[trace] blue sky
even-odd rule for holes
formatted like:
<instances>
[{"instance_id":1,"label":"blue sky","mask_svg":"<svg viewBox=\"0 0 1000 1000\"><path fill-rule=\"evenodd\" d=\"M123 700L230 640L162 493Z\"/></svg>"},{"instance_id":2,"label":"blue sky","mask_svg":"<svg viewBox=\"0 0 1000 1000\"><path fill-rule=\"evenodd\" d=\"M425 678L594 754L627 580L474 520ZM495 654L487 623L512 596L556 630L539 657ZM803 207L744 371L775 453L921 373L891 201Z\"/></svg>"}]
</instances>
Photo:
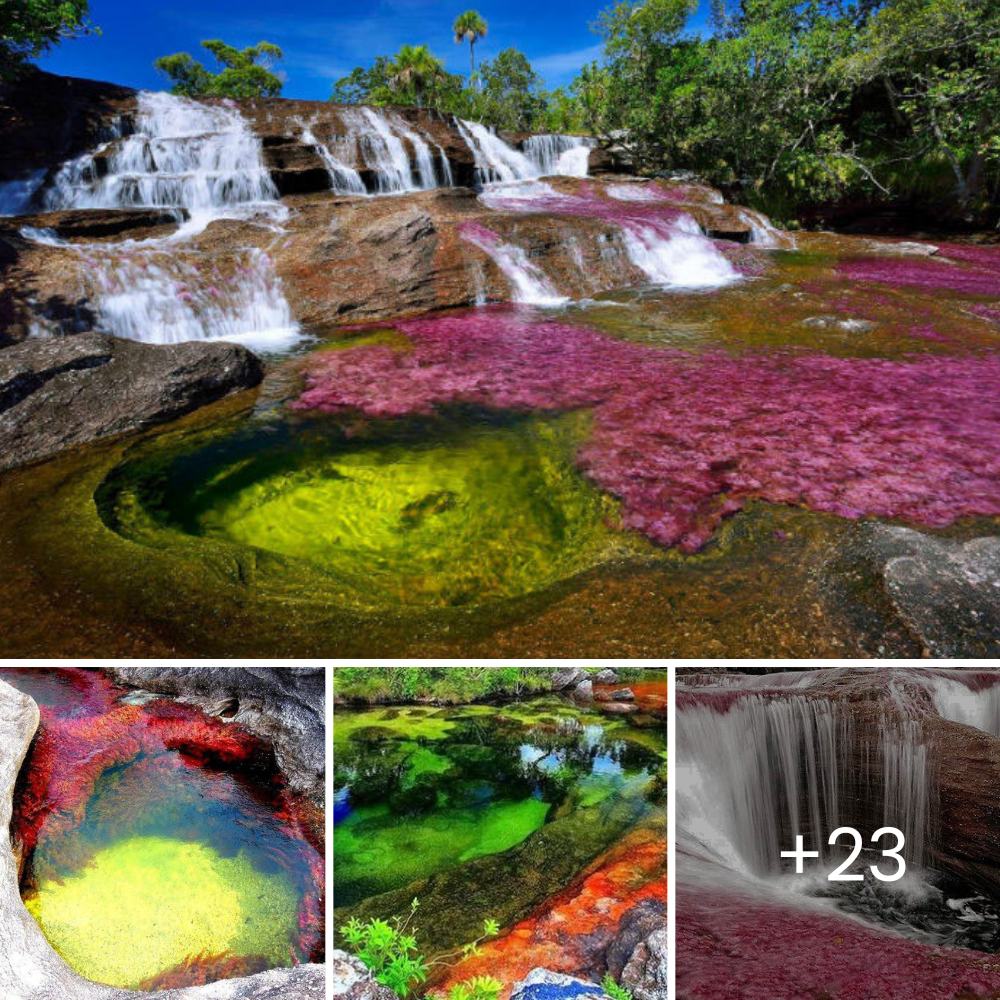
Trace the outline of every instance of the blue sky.
<instances>
[{"instance_id":1,"label":"blue sky","mask_svg":"<svg viewBox=\"0 0 1000 1000\"><path fill-rule=\"evenodd\" d=\"M163 82L151 65L157 56L185 50L198 54L200 40L218 37L241 48L265 39L281 46L285 54L283 68L286 80L284 97L327 99L332 82L358 65L368 65L377 54L393 54L402 43L427 43L451 71L468 73L468 46L456 46L449 29L456 15L472 5L466 0L443 4L440 0L366 0L350 4L312 0L175 0L163 4L140 0L91 0L91 21L102 29L102 36L69 40L40 61L43 68L52 72L110 81L142 88L162 88ZM583 64L600 56L599 38L589 28L607 0L509 0L493 4L487 1L476 5L489 24L489 35L476 46L477 61L512 45L524 51L550 88L570 82Z\"/></svg>"}]
</instances>

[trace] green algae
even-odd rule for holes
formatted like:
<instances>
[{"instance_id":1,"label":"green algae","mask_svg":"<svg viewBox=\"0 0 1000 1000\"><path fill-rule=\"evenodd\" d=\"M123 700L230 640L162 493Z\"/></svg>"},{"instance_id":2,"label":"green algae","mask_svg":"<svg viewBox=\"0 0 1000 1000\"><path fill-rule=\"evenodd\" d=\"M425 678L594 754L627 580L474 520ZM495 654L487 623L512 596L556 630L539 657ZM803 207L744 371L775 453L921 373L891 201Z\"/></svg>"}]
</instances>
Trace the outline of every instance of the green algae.
<instances>
[{"instance_id":1,"label":"green algae","mask_svg":"<svg viewBox=\"0 0 1000 1000\"><path fill-rule=\"evenodd\" d=\"M366 807L358 810L334 828L334 851L338 901L350 902L405 885L433 871L490 854L503 852L524 840L544 823L550 804L534 799L515 802L494 802L477 809L440 809L424 817L390 816L387 807Z\"/></svg>"},{"instance_id":2,"label":"green algae","mask_svg":"<svg viewBox=\"0 0 1000 1000\"><path fill-rule=\"evenodd\" d=\"M290 882L283 875L258 872L243 851L228 859L207 844L160 837L139 837L119 841L95 854L87 866L69 878L43 881L24 903L55 949L77 973L98 982L128 988L199 955L261 956L274 966L288 963L288 941L296 929L298 896Z\"/></svg>"},{"instance_id":3,"label":"green algae","mask_svg":"<svg viewBox=\"0 0 1000 1000\"><path fill-rule=\"evenodd\" d=\"M281 437L271 446L254 434L251 441L224 443L159 464L141 462L114 475L98 498L107 520L119 533L153 545L178 545L181 536L234 544L240 560L258 582L282 569L287 575L303 565L312 576L320 572L340 601L363 607L444 607L484 603L532 593L617 555L650 548L647 543L608 527L617 520L617 503L589 486L571 464L574 448L586 426L585 413L555 418L502 418L485 422L438 422L430 435L413 421L379 431L375 438L349 439L328 428L311 443Z\"/></svg>"},{"instance_id":4,"label":"green algae","mask_svg":"<svg viewBox=\"0 0 1000 1000\"><path fill-rule=\"evenodd\" d=\"M553 695L499 706L479 704L444 709L413 719L415 731L405 734L407 708L387 719L385 710L337 710L334 715L334 752L337 793L334 811L334 892L337 924L350 915L387 917L402 912L402 902L420 896L422 912L433 912L437 926L441 906L458 925L433 928L431 946L449 948L486 916L500 915L507 923L521 917L539 894L564 886L576 870L662 801L656 786L666 742L663 725L647 729ZM430 720L449 723L446 733L420 734L420 726ZM398 725L402 731L388 735L381 729Z\"/></svg>"}]
</instances>

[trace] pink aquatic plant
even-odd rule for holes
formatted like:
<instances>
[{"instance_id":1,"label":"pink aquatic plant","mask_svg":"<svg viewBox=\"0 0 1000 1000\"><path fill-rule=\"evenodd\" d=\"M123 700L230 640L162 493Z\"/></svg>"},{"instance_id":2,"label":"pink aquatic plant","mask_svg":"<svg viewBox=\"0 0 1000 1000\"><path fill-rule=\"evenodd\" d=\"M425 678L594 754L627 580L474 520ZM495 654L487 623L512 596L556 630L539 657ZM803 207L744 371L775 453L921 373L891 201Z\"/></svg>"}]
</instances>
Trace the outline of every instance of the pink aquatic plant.
<instances>
[{"instance_id":1,"label":"pink aquatic plant","mask_svg":"<svg viewBox=\"0 0 1000 1000\"><path fill-rule=\"evenodd\" d=\"M580 469L593 483L622 500L624 527L636 529L658 543L694 552L707 542L723 519L752 498L799 505L848 517L896 517L927 526L943 526L964 515L1000 515L1000 356L922 357L907 361L804 355L732 356L719 353L696 356L618 340L587 330L503 310L484 309L472 314L418 319L398 324L414 345L408 352L372 345L316 355L307 374L307 388L294 407L380 418L429 413L454 402L515 411L557 411L590 408L594 416L591 434L577 456Z\"/></svg>"},{"instance_id":2,"label":"pink aquatic plant","mask_svg":"<svg viewBox=\"0 0 1000 1000\"><path fill-rule=\"evenodd\" d=\"M1000 297L1000 254L988 248L947 246L942 254L943 259L901 257L897 258L861 258L840 263L837 270L843 276L853 281L887 284L931 291L940 290L952 290L960 293Z\"/></svg>"}]
</instances>

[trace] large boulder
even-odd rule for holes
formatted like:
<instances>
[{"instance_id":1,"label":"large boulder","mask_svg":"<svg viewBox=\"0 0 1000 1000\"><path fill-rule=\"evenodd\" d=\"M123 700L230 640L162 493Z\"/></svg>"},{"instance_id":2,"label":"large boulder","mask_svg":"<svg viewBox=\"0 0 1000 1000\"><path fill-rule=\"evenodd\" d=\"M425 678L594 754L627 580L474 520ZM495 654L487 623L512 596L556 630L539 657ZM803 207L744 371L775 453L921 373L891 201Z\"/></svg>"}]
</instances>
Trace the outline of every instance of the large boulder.
<instances>
[{"instance_id":1,"label":"large boulder","mask_svg":"<svg viewBox=\"0 0 1000 1000\"><path fill-rule=\"evenodd\" d=\"M148 345L94 333L64 338L32 338L0 350L0 471L46 458L73 446L142 429L166 422L232 393L259 384L264 374L259 360L242 346L223 342L192 342L169 345Z\"/></svg>"},{"instance_id":2,"label":"large boulder","mask_svg":"<svg viewBox=\"0 0 1000 1000\"><path fill-rule=\"evenodd\" d=\"M637 949L653 932L666 928L667 908L664 902L654 897L640 901L622 916L616 936L607 949L606 956L608 971L616 981L620 979L625 968L630 962Z\"/></svg>"},{"instance_id":3,"label":"large boulder","mask_svg":"<svg viewBox=\"0 0 1000 1000\"><path fill-rule=\"evenodd\" d=\"M580 667L570 667L556 670L551 677L550 686L553 691L561 691L579 684L587 678L586 671Z\"/></svg>"},{"instance_id":4,"label":"large boulder","mask_svg":"<svg viewBox=\"0 0 1000 1000\"><path fill-rule=\"evenodd\" d=\"M1000 657L1000 538L990 536L964 541L939 538L911 529L895 526L873 525L868 528L870 547L879 566L886 594L897 612L920 642L927 655L938 657Z\"/></svg>"}]
</instances>

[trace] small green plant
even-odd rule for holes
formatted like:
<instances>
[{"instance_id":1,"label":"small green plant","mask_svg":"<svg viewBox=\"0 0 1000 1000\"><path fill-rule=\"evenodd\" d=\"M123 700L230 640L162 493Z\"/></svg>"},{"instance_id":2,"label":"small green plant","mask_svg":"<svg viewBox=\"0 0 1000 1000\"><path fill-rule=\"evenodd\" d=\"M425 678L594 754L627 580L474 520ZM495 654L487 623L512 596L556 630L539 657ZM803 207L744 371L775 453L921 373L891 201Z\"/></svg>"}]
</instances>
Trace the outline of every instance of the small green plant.
<instances>
[{"instance_id":1,"label":"small green plant","mask_svg":"<svg viewBox=\"0 0 1000 1000\"><path fill-rule=\"evenodd\" d=\"M407 927L419 904L416 898L411 903L410 911L405 920L396 920L391 924L385 920L373 919L364 923L353 917L341 929L347 946L370 970L378 982L386 986L402 998L408 997L412 985L426 981L428 967L413 935L406 934Z\"/></svg>"},{"instance_id":2,"label":"small green plant","mask_svg":"<svg viewBox=\"0 0 1000 1000\"><path fill-rule=\"evenodd\" d=\"M633 1000L631 992L624 987L615 982L610 973L607 973L602 980L602 987L605 993L614 1000Z\"/></svg>"},{"instance_id":3,"label":"small green plant","mask_svg":"<svg viewBox=\"0 0 1000 1000\"><path fill-rule=\"evenodd\" d=\"M497 1000L503 984L499 981L490 976L478 976L452 986L448 994L447 1000Z\"/></svg>"},{"instance_id":4,"label":"small green plant","mask_svg":"<svg viewBox=\"0 0 1000 1000\"><path fill-rule=\"evenodd\" d=\"M346 945L371 971L375 979L405 1000L416 985L425 981L432 965L449 965L453 959L462 960L482 954L480 944L487 938L498 934L500 929L497 921L487 918L483 923L483 934L457 951L440 957L429 964L419 949L414 932L406 933L411 920L419 907L419 899L413 898L406 919L396 918L392 922L376 919L363 922L353 917L340 928ZM496 1000L503 984L488 976L479 976L452 986L446 1000Z\"/></svg>"}]
</instances>

